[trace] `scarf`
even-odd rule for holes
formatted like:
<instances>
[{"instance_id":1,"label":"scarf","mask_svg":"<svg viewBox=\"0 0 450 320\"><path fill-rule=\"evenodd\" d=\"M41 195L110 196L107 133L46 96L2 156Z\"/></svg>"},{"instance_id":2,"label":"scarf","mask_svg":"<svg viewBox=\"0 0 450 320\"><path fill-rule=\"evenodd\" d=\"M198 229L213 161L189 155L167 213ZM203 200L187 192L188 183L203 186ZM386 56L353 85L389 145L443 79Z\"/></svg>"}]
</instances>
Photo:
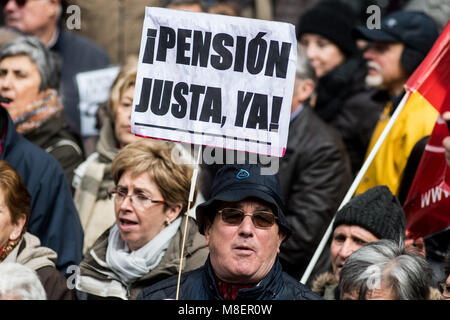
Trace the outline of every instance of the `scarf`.
<instances>
[{"instance_id":1,"label":"scarf","mask_svg":"<svg viewBox=\"0 0 450 320\"><path fill-rule=\"evenodd\" d=\"M355 79L358 68L362 68L360 59L353 58L349 58L340 65L336 67L323 76L318 80L317 91L317 98L314 110L321 119L328 123L335 119L335 118L341 111L345 102L354 89L352 84Z\"/></svg>"},{"instance_id":2,"label":"scarf","mask_svg":"<svg viewBox=\"0 0 450 320\"><path fill-rule=\"evenodd\" d=\"M60 114L63 108L62 103L56 91L52 89L49 94L42 99L34 102L25 107L24 112L19 116L13 119L16 129L16 131L22 135L35 129L40 127L44 123L50 119Z\"/></svg>"},{"instance_id":3,"label":"scarf","mask_svg":"<svg viewBox=\"0 0 450 320\"><path fill-rule=\"evenodd\" d=\"M157 235L143 247L135 251L130 252L127 244L121 239L119 229L115 223L111 229L108 240L108 245L106 255L106 262L113 272L119 275L120 279L129 284L147 274L159 264L177 231L181 223L181 217L179 217Z\"/></svg>"},{"instance_id":4,"label":"scarf","mask_svg":"<svg viewBox=\"0 0 450 320\"><path fill-rule=\"evenodd\" d=\"M238 292L240 289L251 288L255 286L254 284L246 284L242 285L238 284L233 284L225 282L221 280L216 276L215 275L215 279L216 283L219 293L224 300L236 300Z\"/></svg>"},{"instance_id":5,"label":"scarf","mask_svg":"<svg viewBox=\"0 0 450 320\"><path fill-rule=\"evenodd\" d=\"M113 126L113 124L109 119L105 119L100 132L100 136L97 145L98 153L93 153L80 165L74 171L74 176L72 184L76 191L74 197L75 204L80 216L83 228L86 230L92 216L96 213L93 209L97 201L108 199L108 190L115 187L111 171L111 165L112 161L118 152Z\"/></svg>"},{"instance_id":6,"label":"scarf","mask_svg":"<svg viewBox=\"0 0 450 320\"><path fill-rule=\"evenodd\" d=\"M8 240L8 242L1 248L0 249L0 263L4 261L12 250L15 248L20 241L21 237L19 239L15 240Z\"/></svg>"}]
</instances>

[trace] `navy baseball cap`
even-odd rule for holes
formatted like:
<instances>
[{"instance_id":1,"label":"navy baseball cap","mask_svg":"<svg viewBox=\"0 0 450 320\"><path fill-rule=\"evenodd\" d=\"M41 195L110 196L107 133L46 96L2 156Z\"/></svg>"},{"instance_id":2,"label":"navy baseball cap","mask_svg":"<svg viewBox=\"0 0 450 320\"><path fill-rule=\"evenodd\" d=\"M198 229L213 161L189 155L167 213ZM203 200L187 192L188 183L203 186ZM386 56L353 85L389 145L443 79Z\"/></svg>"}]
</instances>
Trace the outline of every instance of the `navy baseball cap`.
<instances>
[{"instance_id":1,"label":"navy baseball cap","mask_svg":"<svg viewBox=\"0 0 450 320\"><path fill-rule=\"evenodd\" d=\"M359 26L354 29L354 37L371 41L392 42L398 42L402 43L407 47L411 48L425 56L433 45L439 34L437 26L434 20L424 13L417 11L397 11L388 15L383 19L381 21L380 28L369 29L363 26Z\"/></svg>"},{"instance_id":2,"label":"navy baseball cap","mask_svg":"<svg viewBox=\"0 0 450 320\"><path fill-rule=\"evenodd\" d=\"M208 201L198 205L196 209L196 216L200 233L204 235L206 220L215 218L217 207L217 201L236 202L252 197L260 199L272 205L274 213L278 218L277 222L281 231L286 235L286 240L292 232L285 217L285 211L282 193L278 178L276 174L262 175L260 170L264 168L259 165L253 164L245 164L241 165L238 164L234 165L225 165L218 171L214 179L212 188L211 197Z\"/></svg>"}]
</instances>

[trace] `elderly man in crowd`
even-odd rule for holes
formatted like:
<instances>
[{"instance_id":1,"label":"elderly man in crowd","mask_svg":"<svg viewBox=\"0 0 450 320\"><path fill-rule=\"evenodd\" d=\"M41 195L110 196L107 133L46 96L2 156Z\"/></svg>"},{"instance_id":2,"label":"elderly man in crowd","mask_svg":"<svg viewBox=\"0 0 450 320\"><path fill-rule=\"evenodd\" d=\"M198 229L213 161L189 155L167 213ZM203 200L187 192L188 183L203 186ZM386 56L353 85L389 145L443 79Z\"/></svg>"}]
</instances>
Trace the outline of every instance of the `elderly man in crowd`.
<instances>
[{"instance_id":1,"label":"elderly man in crowd","mask_svg":"<svg viewBox=\"0 0 450 320\"><path fill-rule=\"evenodd\" d=\"M197 217L200 232L205 235L210 254L204 266L195 270L181 274L179 300L225 300L248 299L256 300L289 299L319 299L319 297L283 271L277 256L282 242L291 232L286 220L280 186L276 175L263 175L263 168L257 165L227 165L219 170L214 180L211 198L197 207ZM137 299L170 299L176 297L177 287L177 276L173 276L143 290Z\"/></svg>"},{"instance_id":2,"label":"elderly man in crowd","mask_svg":"<svg viewBox=\"0 0 450 320\"><path fill-rule=\"evenodd\" d=\"M328 300L339 300L340 294L338 287L340 273L348 257L354 252L368 243L384 239L395 241L396 243L403 244L405 238L406 224L405 214L396 196L394 196L386 186L377 186L354 198L347 203L336 215L333 225L333 231L330 251L331 255L332 273L325 273L318 276L314 281L312 285L312 290Z\"/></svg>"},{"instance_id":3,"label":"elderly man in crowd","mask_svg":"<svg viewBox=\"0 0 450 320\"><path fill-rule=\"evenodd\" d=\"M368 61L369 72L366 78L366 83L381 90L379 96L387 94L389 100L382 113L373 133L366 156L370 153L398 105L404 93L404 84L428 53L438 36L437 26L431 18L422 12L408 11L397 11L383 18L379 29L369 29L365 27L359 27L355 30L358 37L369 41L369 45L363 55ZM430 135L435 123L438 113L434 108L427 108L418 95L413 93L404 109L400 114L372 162L356 192L357 195L377 185L387 185L393 193L397 195L401 179L408 159L416 143L424 137Z\"/></svg>"}]
</instances>

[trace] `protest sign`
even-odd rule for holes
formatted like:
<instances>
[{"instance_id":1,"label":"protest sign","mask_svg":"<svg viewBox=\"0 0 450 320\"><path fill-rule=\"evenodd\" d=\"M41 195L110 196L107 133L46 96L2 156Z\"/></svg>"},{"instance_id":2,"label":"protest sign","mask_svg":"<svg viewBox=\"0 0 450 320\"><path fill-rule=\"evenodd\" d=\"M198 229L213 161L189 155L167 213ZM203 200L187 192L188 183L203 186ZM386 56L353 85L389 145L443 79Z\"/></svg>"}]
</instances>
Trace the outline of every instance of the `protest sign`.
<instances>
[{"instance_id":1,"label":"protest sign","mask_svg":"<svg viewBox=\"0 0 450 320\"><path fill-rule=\"evenodd\" d=\"M104 102L109 98L110 88L120 69L119 67L111 67L109 68L99 69L97 70L79 73L76 76L76 80L78 85L80 102L79 102L81 130L81 135L85 137L94 135L98 135L98 130L95 128L96 124L96 113L98 108L98 104Z\"/></svg>"},{"instance_id":2,"label":"protest sign","mask_svg":"<svg viewBox=\"0 0 450 320\"><path fill-rule=\"evenodd\" d=\"M147 7L144 21L131 123L131 131L137 135L249 152L279 157L283 155L286 146L297 56L295 30L293 25L285 23L151 7Z\"/></svg>"}]
</instances>

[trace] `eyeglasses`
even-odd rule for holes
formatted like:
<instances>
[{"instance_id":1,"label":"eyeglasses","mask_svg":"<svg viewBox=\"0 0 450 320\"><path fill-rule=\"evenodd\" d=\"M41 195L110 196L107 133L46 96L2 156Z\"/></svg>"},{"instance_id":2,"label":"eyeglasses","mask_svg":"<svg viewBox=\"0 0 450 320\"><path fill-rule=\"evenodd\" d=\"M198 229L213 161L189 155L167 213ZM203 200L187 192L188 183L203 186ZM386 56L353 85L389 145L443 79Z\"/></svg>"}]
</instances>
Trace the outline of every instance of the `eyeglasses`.
<instances>
[{"instance_id":1,"label":"eyeglasses","mask_svg":"<svg viewBox=\"0 0 450 320\"><path fill-rule=\"evenodd\" d=\"M438 288L441 295L445 298L446 298L450 299L450 285L447 285L445 281L442 281L438 282Z\"/></svg>"},{"instance_id":2,"label":"eyeglasses","mask_svg":"<svg viewBox=\"0 0 450 320\"><path fill-rule=\"evenodd\" d=\"M39 1L37 0L11 0L14 1L19 8L20 8L24 7L27 3L29 1ZM0 5L2 8L6 6L10 0L0 0Z\"/></svg>"},{"instance_id":3,"label":"eyeglasses","mask_svg":"<svg viewBox=\"0 0 450 320\"><path fill-rule=\"evenodd\" d=\"M236 226L240 225L246 216L250 216L253 223L255 227L260 228L270 228L275 222L278 218L270 212L266 211L256 211L251 214L246 214L243 210L236 208L224 208L218 211L221 217L223 222L227 224Z\"/></svg>"},{"instance_id":4,"label":"eyeglasses","mask_svg":"<svg viewBox=\"0 0 450 320\"><path fill-rule=\"evenodd\" d=\"M128 188L117 188L109 191L108 193L110 197L113 197L116 204L121 204L129 196L132 204L138 209L147 209L154 203L166 204L166 200L154 200L142 192L136 192L128 196Z\"/></svg>"},{"instance_id":5,"label":"eyeglasses","mask_svg":"<svg viewBox=\"0 0 450 320\"><path fill-rule=\"evenodd\" d=\"M24 7L25 5L28 1L29 0L12 0L15 1L17 6L20 8ZM5 7L8 3L11 0L0 0L0 5L1 7Z\"/></svg>"}]
</instances>

